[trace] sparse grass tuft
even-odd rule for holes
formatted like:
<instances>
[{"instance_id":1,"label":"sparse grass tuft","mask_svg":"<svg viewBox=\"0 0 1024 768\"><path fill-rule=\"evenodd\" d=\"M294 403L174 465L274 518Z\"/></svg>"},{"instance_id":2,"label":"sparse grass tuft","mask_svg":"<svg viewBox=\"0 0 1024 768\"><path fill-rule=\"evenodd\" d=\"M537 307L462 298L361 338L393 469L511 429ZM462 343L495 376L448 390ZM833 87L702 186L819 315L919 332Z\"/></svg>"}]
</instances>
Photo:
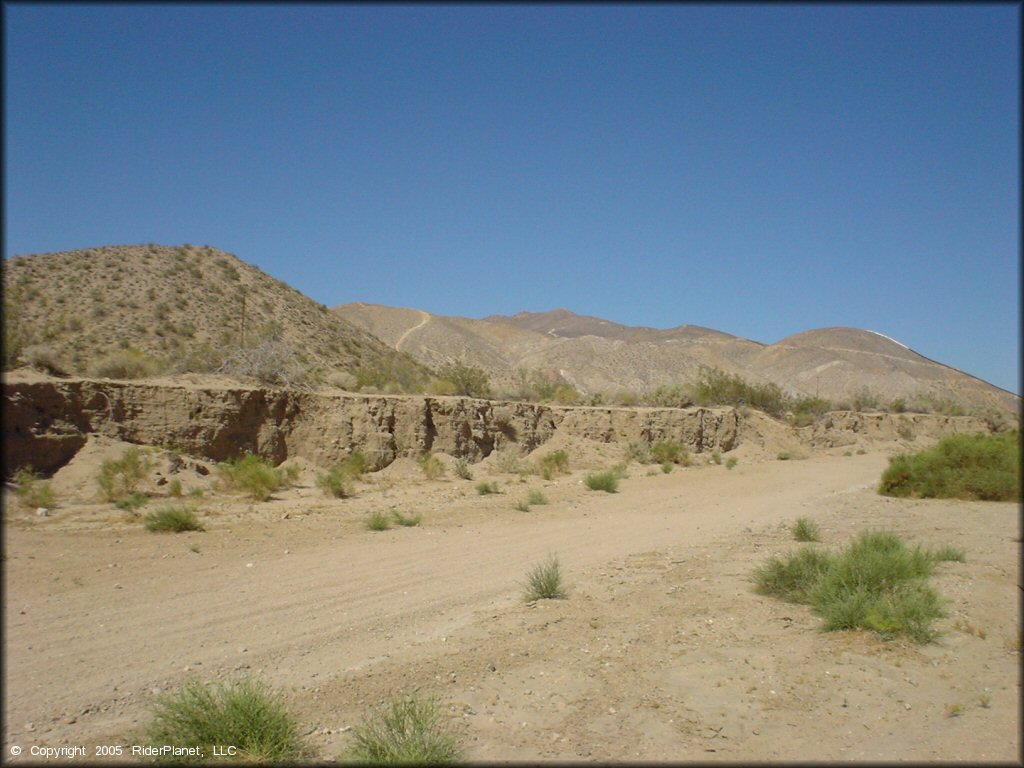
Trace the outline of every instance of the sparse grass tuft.
<instances>
[{"instance_id":1,"label":"sparse grass tuft","mask_svg":"<svg viewBox=\"0 0 1024 768\"><path fill-rule=\"evenodd\" d=\"M820 542L821 538L818 526L807 518L799 518L794 525L792 530L795 540L799 542Z\"/></svg>"},{"instance_id":2,"label":"sparse grass tuft","mask_svg":"<svg viewBox=\"0 0 1024 768\"><path fill-rule=\"evenodd\" d=\"M619 478L615 471L610 470L596 474L587 475L585 479L585 483L589 489L597 491L604 491L608 493L617 493Z\"/></svg>"},{"instance_id":3,"label":"sparse grass tuft","mask_svg":"<svg viewBox=\"0 0 1024 768\"><path fill-rule=\"evenodd\" d=\"M774 557L755 571L754 578L757 593L777 597L788 602L807 603L810 593L833 563L833 555L815 548L805 547L784 561Z\"/></svg>"},{"instance_id":4,"label":"sparse grass tuft","mask_svg":"<svg viewBox=\"0 0 1024 768\"><path fill-rule=\"evenodd\" d=\"M127 511L133 511L146 504L149 500L149 496L146 493L136 492L115 502L115 506L119 509Z\"/></svg>"},{"instance_id":5,"label":"sparse grass tuft","mask_svg":"<svg viewBox=\"0 0 1024 768\"><path fill-rule=\"evenodd\" d=\"M899 497L944 498L993 501L1019 501L1021 497L1020 472L1020 452L1017 430L992 435L952 435L944 438L935 446L915 454L901 454L891 458L888 467L883 474L879 490L880 494Z\"/></svg>"},{"instance_id":6,"label":"sparse grass tuft","mask_svg":"<svg viewBox=\"0 0 1024 768\"><path fill-rule=\"evenodd\" d=\"M734 457L730 457L726 460L725 465L726 469L730 470L734 468L738 464L738 460Z\"/></svg>"},{"instance_id":7,"label":"sparse grass tuft","mask_svg":"<svg viewBox=\"0 0 1024 768\"><path fill-rule=\"evenodd\" d=\"M716 449L712 451L711 458L712 463L718 465L722 465L722 456L720 450Z\"/></svg>"},{"instance_id":8,"label":"sparse grass tuft","mask_svg":"<svg viewBox=\"0 0 1024 768\"><path fill-rule=\"evenodd\" d=\"M372 710L360 726L353 729L354 743L350 756L357 762L381 765L398 764L421 765L443 765L455 763L461 757L457 739L448 729L436 700L405 697L393 700L382 708Z\"/></svg>"},{"instance_id":9,"label":"sparse grass tuft","mask_svg":"<svg viewBox=\"0 0 1024 768\"><path fill-rule=\"evenodd\" d=\"M478 494L481 495L497 494L499 491L497 482L494 481L490 482L480 482L475 487Z\"/></svg>"},{"instance_id":10,"label":"sparse grass tuft","mask_svg":"<svg viewBox=\"0 0 1024 768\"><path fill-rule=\"evenodd\" d=\"M171 480L168 487L168 492L170 496L174 497L178 497L182 496L182 484L180 479L176 478Z\"/></svg>"},{"instance_id":11,"label":"sparse grass tuft","mask_svg":"<svg viewBox=\"0 0 1024 768\"><path fill-rule=\"evenodd\" d=\"M418 463L426 478L432 480L439 478L445 474L445 469L443 464L440 459L434 456L432 452L428 451L419 458Z\"/></svg>"},{"instance_id":12,"label":"sparse grass tuft","mask_svg":"<svg viewBox=\"0 0 1024 768\"><path fill-rule=\"evenodd\" d=\"M551 480L557 474L567 474L569 471L569 455L563 448L559 450L549 453L539 458L537 462L538 473L546 480Z\"/></svg>"},{"instance_id":13,"label":"sparse grass tuft","mask_svg":"<svg viewBox=\"0 0 1024 768\"><path fill-rule=\"evenodd\" d=\"M319 474L317 478L317 485L327 496L335 498L349 498L353 493L352 477L343 465L340 464L333 467L325 474Z\"/></svg>"},{"instance_id":14,"label":"sparse grass tuft","mask_svg":"<svg viewBox=\"0 0 1024 768\"><path fill-rule=\"evenodd\" d=\"M366 524L368 529L372 531L383 531L390 528L390 521L388 516L376 511L369 516Z\"/></svg>"},{"instance_id":15,"label":"sparse grass tuft","mask_svg":"<svg viewBox=\"0 0 1024 768\"><path fill-rule=\"evenodd\" d=\"M544 599L562 599L567 596L563 586L557 557L551 555L542 563L534 567L528 575L525 597L529 601Z\"/></svg>"},{"instance_id":16,"label":"sparse grass tuft","mask_svg":"<svg viewBox=\"0 0 1024 768\"><path fill-rule=\"evenodd\" d=\"M146 529L152 532L172 532L201 531L205 528L200 524L193 509L181 506L168 506L150 512L142 519Z\"/></svg>"},{"instance_id":17,"label":"sparse grass tuft","mask_svg":"<svg viewBox=\"0 0 1024 768\"><path fill-rule=\"evenodd\" d=\"M392 515L397 525L405 527L415 527L419 525L422 518L420 514L409 515L407 516L402 514L396 510L392 509Z\"/></svg>"},{"instance_id":18,"label":"sparse grass tuft","mask_svg":"<svg viewBox=\"0 0 1024 768\"><path fill-rule=\"evenodd\" d=\"M117 460L111 459L106 460L101 464L100 475L97 481L100 487L101 494L105 501L115 502L131 495L135 492L139 483L147 477L150 470L150 464L148 458L142 455L138 448L132 447L124 451L121 458Z\"/></svg>"},{"instance_id":19,"label":"sparse grass tuft","mask_svg":"<svg viewBox=\"0 0 1024 768\"><path fill-rule=\"evenodd\" d=\"M962 550L949 545L944 545L931 552L931 557L937 562L966 562L965 554Z\"/></svg>"},{"instance_id":20,"label":"sparse grass tuft","mask_svg":"<svg viewBox=\"0 0 1024 768\"><path fill-rule=\"evenodd\" d=\"M237 759L243 762L294 763L310 753L302 740L298 723L286 709L279 694L258 682L244 678L238 681L205 685L197 681L186 682L177 693L158 697L153 707L153 719L146 732L146 739L154 745L198 746L208 757L215 746L232 745L238 749Z\"/></svg>"},{"instance_id":21,"label":"sparse grass tuft","mask_svg":"<svg viewBox=\"0 0 1024 768\"><path fill-rule=\"evenodd\" d=\"M662 473L667 474L671 473L675 466L674 462L666 461L660 465Z\"/></svg>"},{"instance_id":22,"label":"sparse grass tuft","mask_svg":"<svg viewBox=\"0 0 1024 768\"><path fill-rule=\"evenodd\" d=\"M531 505L544 505L548 504L548 500L544 494L539 490L531 490L528 495L527 503Z\"/></svg>"},{"instance_id":23,"label":"sparse grass tuft","mask_svg":"<svg viewBox=\"0 0 1024 768\"><path fill-rule=\"evenodd\" d=\"M29 468L23 468L16 471L12 479L16 486L16 495L20 503L29 508L48 508L54 505L55 496L51 481L44 480Z\"/></svg>"}]
</instances>

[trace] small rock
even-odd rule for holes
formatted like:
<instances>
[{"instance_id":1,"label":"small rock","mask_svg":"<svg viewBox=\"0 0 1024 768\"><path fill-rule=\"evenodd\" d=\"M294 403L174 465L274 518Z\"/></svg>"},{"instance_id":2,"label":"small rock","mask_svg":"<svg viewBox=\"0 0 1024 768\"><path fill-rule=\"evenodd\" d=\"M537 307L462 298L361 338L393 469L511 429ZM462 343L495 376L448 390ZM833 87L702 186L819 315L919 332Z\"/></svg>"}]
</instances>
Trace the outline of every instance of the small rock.
<instances>
[{"instance_id":1,"label":"small rock","mask_svg":"<svg viewBox=\"0 0 1024 768\"><path fill-rule=\"evenodd\" d=\"M44 517L48 516L49 512L49 508L41 507L36 510L37 516Z\"/></svg>"},{"instance_id":2,"label":"small rock","mask_svg":"<svg viewBox=\"0 0 1024 768\"><path fill-rule=\"evenodd\" d=\"M247 647L239 647L238 652L241 653L246 653L247 651Z\"/></svg>"},{"instance_id":3,"label":"small rock","mask_svg":"<svg viewBox=\"0 0 1024 768\"><path fill-rule=\"evenodd\" d=\"M911 710L912 708L910 703L904 703L904 706L907 711Z\"/></svg>"},{"instance_id":4,"label":"small rock","mask_svg":"<svg viewBox=\"0 0 1024 768\"><path fill-rule=\"evenodd\" d=\"M118 590L122 589L122 587L119 583L115 583L113 586L113 589Z\"/></svg>"},{"instance_id":5,"label":"small rock","mask_svg":"<svg viewBox=\"0 0 1024 768\"><path fill-rule=\"evenodd\" d=\"M34 732L35 731L35 727L33 723L30 722L25 724L25 730L30 732Z\"/></svg>"}]
</instances>

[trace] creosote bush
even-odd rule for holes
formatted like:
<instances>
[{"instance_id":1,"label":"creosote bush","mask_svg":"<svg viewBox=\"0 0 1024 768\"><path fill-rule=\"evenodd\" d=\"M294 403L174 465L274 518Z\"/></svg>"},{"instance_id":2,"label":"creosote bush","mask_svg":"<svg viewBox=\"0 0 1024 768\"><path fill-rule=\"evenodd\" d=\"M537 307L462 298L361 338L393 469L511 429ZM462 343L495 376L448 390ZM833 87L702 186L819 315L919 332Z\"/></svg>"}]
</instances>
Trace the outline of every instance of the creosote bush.
<instances>
[{"instance_id":1,"label":"creosote bush","mask_svg":"<svg viewBox=\"0 0 1024 768\"><path fill-rule=\"evenodd\" d=\"M454 763L461 758L457 740L448 727L436 699L409 696L393 699L382 707L373 709L360 725L353 729L354 744L349 757L357 762L381 765L403 764L414 765L445 765Z\"/></svg>"},{"instance_id":2,"label":"creosote bush","mask_svg":"<svg viewBox=\"0 0 1024 768\"><path fill-rule=\"evenodd\" d=\"M209 760L214 747L234 746L238 751L234 758L241 762L262 762L276 764L296 762L310 755L310 751L303 741L297 720L287 711L280 693L255 680L244 678L232 682L205 684L193 680L185 683L176 693L157 696L152 708L153 718L146 731L146 740L153 745L198 746ZM197 763L205 758L193 758Z\"/></svg>"},{"instance_id":3,"label":"creosote bush","mask_svg":"<svg viewBox=\"0 0 1024 768\"><path fill-rule=\"evenodd\" d=\"M170 532L203 531L204 527L199 522L193 509L182 506L167 506L153 511L144 516L143 522L146 529L152 532Z\"/></svg>"}]
</instances>

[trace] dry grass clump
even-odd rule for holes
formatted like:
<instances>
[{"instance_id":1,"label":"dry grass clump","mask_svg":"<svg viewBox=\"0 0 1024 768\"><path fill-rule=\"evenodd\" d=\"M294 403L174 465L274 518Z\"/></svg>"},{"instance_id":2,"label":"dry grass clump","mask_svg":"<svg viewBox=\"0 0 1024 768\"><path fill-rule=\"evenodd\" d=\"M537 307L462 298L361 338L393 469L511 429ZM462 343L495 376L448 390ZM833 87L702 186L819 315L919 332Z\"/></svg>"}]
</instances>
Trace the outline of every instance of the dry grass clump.
<instances>
[{"instance_id":1,"label":"dry grass clump","mask_svg":"<svg viewBox=\"0 0 1024 768\"><path fill-rule=\"evenodd\" d=\"M146 529L152 532L170 532L203 531L204 527L199 523L194 509L183 506L168 506L150 512L142 519Z\"/></svg>"},{"instance_id":2,"label":"dry grass clump","mask_svg":"<svg viewBox=\"0 0 1024 768\"><path fill-rule=\"evenodd\" d=\"M480 482L475 487L478 494L483 495L498 494L500 491L496 481L490 482Z\"/></svg>"},{"instance_id":3,"label":"dry grass clump","mask_svg":"<svg viewBox=\"0 0 1024 768\"><path fill-rule=\"evenodd\" d=\"M567 450L560 449L544 455L538 458L536 462L537 472L546 480L551 480L557 474L569 474L569 456Z\"/></svg>"},{"instance_id":4,"label":"dry grass clump","mask_svg":"<svg viewBox=\"0 0 1024 768\"><path fill-rule=\"evenodd\" d=\"M220 463L217 468L221 481L228 489L245 493L255 501L267 501L275 491L287 487L296 479L298 468L293 465L275 468L267 461L251 453L246 453L242 457Z\"/></svg>"},{"instance_id":5,"label":"dry grass clump","mask_svg":"<svg viewBox=\"0 0 1024 768\"><path fill-rule=\"evenodd\" d=\"M339 464L334 466L325 474L318 475L317 484L328 496L336 498L347 498L353 494L353 482L364 474L369 466L368 460L362 450L356 449Z\"/></svg>"},{"instance_id":6,"label":"dry grass clump","mask_svg":"<svg viewBox=\"0 0 1024 768\"><path fill-rule=\"evenodd\" d=\"M525 597L529 601L544 599L564 599L567 595L563 586L559 563L556 556L550 555L546 560L533 568L528 574Z\"/></svg>"},{"instance_id":7,"label":"dry grass clump","mask_svg":"<svg viewBox=\"0 0 1024 768\"><path fill-rule=\"evenodd\" d=\"M619 473L613 470L608 470L600 473L587 475L585 479L585 483L589 489L597 491L603 491L609 493L616 493L618 489Z\"/></svg>"},{"instance_id":8,"label":"dry grass clump","mask_svg":"<svg viewBox=\"0 0 1024 768\"><path fill-rule=\"evenodd\" d=\"M163 371L165 367L163 362L139 350L130 348L113 352L96 361L89 369L89 375L96 378L123 379L131 379L144 378L157 375Z\"/></svg>"},{"instance_id":9,"label":"dry grass clump","mask_svg":"<svg viewBox=\"0 0 1024 768\"><path fill-rule=\"evenodd\" d=\"M795 540L801 542L820 542L821 538L818 526L807 518L802 517L797 520L792 529Z\"/></svg>"},{"instance_id":10,"label":"dry grass clump","mask_svg":"<svg viewBox=\"0 0 1024 768\"><path fill-rule=\"evenodd\" d=\"M442 477L445 473L445 469L442 461L429 451L427 451L419 458L418 463L426 478L430 480L436 479Z\"/></svg>"},{"instance_id":11,"label":"dry grass clump","mask_svg":"<svg viewBox=\"0 0 1024 768\"><path fill-rule=\"evenodd\" d=\"M97 481L104 501L117 502L130 496L136 492L138 485L148 477L151 467L148 457L144 456L138 448L132 447L124 451L120 459L109 459L102 462L100 470L100 475Z\"/></svg>"}]
</instances>

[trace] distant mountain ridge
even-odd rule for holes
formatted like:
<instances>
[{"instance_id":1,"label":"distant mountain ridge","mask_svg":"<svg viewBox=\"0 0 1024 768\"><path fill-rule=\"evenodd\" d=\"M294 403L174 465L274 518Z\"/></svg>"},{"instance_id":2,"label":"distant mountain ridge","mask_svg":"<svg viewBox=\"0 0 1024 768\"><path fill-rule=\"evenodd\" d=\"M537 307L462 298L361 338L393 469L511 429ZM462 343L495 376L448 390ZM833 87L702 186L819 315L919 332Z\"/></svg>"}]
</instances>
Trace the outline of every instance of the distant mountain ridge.
<instances>
[{"instance_id":1,"label":"distant mountain ridge","mask_svg":"<svg viewBox=\"0 0 1024 768\"><path fill-rule=\"evenodd\" d=\"M991 407L1018 411L1021 398L971 375L925 357L882 333L840 326L799 332L770 345L700 326L683 325L668 329L626 326L591 316L577 315L563 308L545 312L522 312L512 315L491 315L479 320L432 315L421 310L403 310L362 303L337 306L333 311L392 345L400 339L402 350L433 366L459 359L484 368L499 383L513 383L517 369L537 370L559 376L586 394L627 390L638 392L693 380L704 366L719 368L754 383L774 383L791 394L823 397L835 401L848 401L864 388L888 400L921 396L950 400L966 407Z\"/></svg>"}]
</instances>

